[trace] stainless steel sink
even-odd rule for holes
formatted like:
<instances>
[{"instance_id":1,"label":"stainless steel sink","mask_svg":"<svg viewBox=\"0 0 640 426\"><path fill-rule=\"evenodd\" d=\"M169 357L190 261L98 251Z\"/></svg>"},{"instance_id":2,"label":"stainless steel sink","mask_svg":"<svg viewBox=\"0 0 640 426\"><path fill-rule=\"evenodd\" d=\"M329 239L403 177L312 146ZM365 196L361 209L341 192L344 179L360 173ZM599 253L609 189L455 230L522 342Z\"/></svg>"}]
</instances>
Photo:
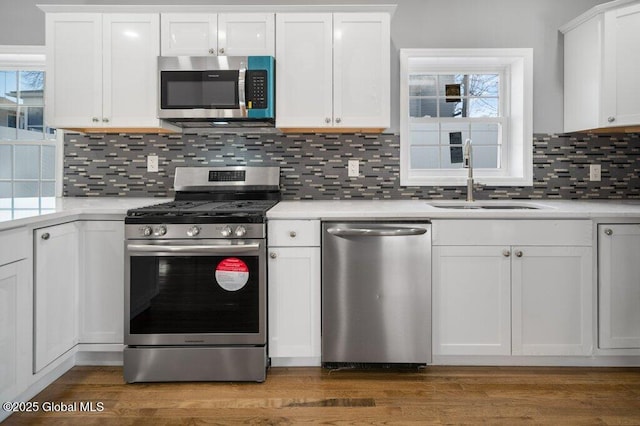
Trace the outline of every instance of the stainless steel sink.
<instances>
[{"instance_id":1,"label":"stainless steel sink","mask_svg":"<svg viewBox=\"0 0 640 426\"><path fill-rule=\"evenodd\" d=\"M487 201L475 201L471 202L463 201L441 201L427 202L431 207L446 209L470 209L493 210L532 210L545 209L550 207L541 204L526 202L493 201L491 199Z\"/></svg>"}]
</instances>

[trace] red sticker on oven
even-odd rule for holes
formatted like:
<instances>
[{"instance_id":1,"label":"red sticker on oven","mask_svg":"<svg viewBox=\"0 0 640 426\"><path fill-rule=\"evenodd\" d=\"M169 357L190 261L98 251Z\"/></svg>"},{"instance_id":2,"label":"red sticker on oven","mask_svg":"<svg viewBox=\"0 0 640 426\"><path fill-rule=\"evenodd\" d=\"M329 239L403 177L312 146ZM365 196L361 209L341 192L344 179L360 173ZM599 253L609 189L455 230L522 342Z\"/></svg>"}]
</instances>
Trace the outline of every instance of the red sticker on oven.
<instances>
[{"instance_id":1,"label":"red sticker on oven","mask_svg":"<svg viewBox=\"0 0 640 426\"><path fill-rule=\"evenodd\" d=\"M232 257L222 260L217 266L215 272L215 277L218 284L224 289L228 291L237 291L244 287L248 281L249 275L248 267L245 262L237 258Z\"/></svg>"}]
</instances>

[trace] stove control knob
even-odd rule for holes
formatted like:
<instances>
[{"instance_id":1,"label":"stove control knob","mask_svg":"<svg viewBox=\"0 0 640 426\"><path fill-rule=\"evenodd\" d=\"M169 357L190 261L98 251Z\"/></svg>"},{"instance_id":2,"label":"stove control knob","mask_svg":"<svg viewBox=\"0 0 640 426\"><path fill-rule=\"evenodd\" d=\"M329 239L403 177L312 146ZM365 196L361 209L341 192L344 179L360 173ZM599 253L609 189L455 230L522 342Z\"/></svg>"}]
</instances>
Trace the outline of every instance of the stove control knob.
<instances>
[{"instance_id":1,"label":"stove control knob","mask_svg":"<svg viewBox=\"0 0 640 426\"><path fill-rule=\"evenodd\" d=\"M244 226L240 225L235 230L235 236L240 237L242 237L246 235L246 229Z\"/></svg>"},{"instance_id":2,"label":"stove control knob","mask_svg":"<svg viewBox=\"0 0 640 426\"><path fill-rule=\"evenodd\" d=\"M145 236L151 236L153 232L152 228L148 226L144 226L146 227L141 228L142 234Z\"/></svg>"},{"instance_id":3,"label":"stove control knob","mask_svg":"<svg viewBox=\"0 0 640 426\"><path fill-rule=\"evenodd\" d=\"M156 227L154 234L157 236L163 236L167 233L167 229L165 226L161 226L157 228Z\"/></svg>"},{"instance_id":4,"label":"stove control knob","mask_svg":"<svg viewBox=\"0 0 640 426\"><path fill-rule=\"evenodd\" d=\"M232 232L232 229L227 225L226 225L222 228L221 233L221 234L223 237L227 237L231 236Z\"/></svg>"},{"instance_id":5,"label":"stove control knob","mask_svg":"<svg viewBox=\"0 0 640 426\"><path fill-rule=\"evenodd\" d=\"M187 230L187 235L191 237L193 237L197 236L200 232L200 228L197 226L193 226Z\"/></svg>"}]
</instances>

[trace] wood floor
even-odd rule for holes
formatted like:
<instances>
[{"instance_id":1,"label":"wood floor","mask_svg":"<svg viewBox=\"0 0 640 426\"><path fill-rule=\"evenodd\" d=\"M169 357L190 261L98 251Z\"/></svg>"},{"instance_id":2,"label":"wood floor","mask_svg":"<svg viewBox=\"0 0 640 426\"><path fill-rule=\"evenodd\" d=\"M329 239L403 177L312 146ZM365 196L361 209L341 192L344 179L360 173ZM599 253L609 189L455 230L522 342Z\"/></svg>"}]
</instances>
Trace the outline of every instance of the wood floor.
<instances>
[{"instance_id":1,"label":"wood floor","mask_svg":"<svg viewBox=\"0 0 640 426\"><path fill-rule=\"evenodd\" d=\"M136 424L170 425L175 424L400 424L404 423L427 424L589 424L640 424L640 368L429 367L421 371L355 370L329 371L318 368L271 368L266 383L188 383L124 384L120 367L75 367L34 398L41 405L45 402L100 402L104 404L104 412L16 413L6 420L6 425L35 424L115 424L119 425Z\"/></svg>"}]
</instances>

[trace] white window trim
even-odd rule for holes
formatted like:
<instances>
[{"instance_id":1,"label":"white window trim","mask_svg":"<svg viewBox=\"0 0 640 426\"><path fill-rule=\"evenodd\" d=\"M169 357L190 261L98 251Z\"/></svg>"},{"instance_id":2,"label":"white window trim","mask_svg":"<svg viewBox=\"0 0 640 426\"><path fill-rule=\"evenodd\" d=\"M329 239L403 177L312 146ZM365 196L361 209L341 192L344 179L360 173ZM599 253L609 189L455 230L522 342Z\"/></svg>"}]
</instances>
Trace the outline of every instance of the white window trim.
<instances>
[{"instance_id":1,"label":"white window trim","mask_svg":"<svg viewBox=\"0 0 640 426\"><path fill-rule=\"evenodd\" d=\"M46 71L46 47L33 45L0 45L0 68L4 70L27 71ZM15 145L19 144L32 145L52 145L56 146L55 182L55 197L61 197L63 188L63 141L64 135L61 130L56 130L56 140L36 140L0 141L0 144L7 145Z\"/></svg>"},{"instance_id":2,"label":"white window trim","mask_svg":"<svg viewBox=\"0 0 640 426\"><path fill-rule=\"evenodd\" d=\"M502 170L474 169L474 178L478 183L494 186L533 186L533 48L489 48L485 49L400 49L400 186L465 186L467 170L462 169L410 171L409 112L409 58L423 58L426 67L431 71L443 72L458 66L463 69L495 69L497 65L504 68L504 84L509 86L501 93L503 107L508 109L504 115L508 120L502 132L507 141L504 146L507 154L507 163Z\"/></svg>"}]
</instances>

